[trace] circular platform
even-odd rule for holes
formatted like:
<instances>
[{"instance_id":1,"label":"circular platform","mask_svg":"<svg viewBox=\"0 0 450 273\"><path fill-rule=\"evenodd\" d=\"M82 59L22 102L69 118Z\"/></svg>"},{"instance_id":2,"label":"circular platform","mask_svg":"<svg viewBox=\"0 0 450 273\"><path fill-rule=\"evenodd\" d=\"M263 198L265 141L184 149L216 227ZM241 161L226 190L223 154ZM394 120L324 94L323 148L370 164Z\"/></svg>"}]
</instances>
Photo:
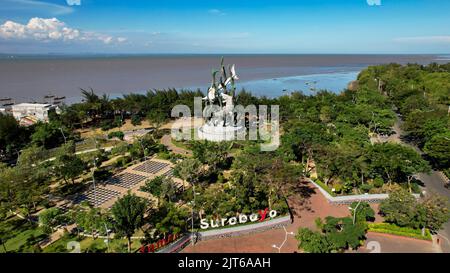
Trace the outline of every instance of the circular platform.
<instances>
[{"instance_id":1,"label":"circular platform","mask_svg":"<svg viewBox=\"0 0 450 273\"><path fill-rule=\"evenodd\" d=\"M206 124L198 129L198 137L203 140L218 142L223 141L230 141L242 139L245 137L245 131L246 133L245 127L239 126L233 127L235 126L214 126Z\"/></svg>"}]
</instances>

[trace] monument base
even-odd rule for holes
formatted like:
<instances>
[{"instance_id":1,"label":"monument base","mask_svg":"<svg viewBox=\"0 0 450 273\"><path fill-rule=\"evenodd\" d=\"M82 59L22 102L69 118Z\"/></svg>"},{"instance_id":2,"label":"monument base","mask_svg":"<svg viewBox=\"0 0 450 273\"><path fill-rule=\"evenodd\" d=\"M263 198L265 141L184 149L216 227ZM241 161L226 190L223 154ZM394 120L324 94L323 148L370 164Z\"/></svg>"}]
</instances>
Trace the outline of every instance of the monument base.
<instances>
[{"instance_id":1,"label":"monument base","mask_svg":"<svg viewBox=\"0 0 450 273\"><path fill-rule=\"evenodd\" d=\"M218 142L223 141L231 141L241 139L245 137L246 132L245 127L239 126L233 127L235 126L214 126L206 124L199 128L198 129L198 137L203 140Z\"/></svg>"}]
</instances>

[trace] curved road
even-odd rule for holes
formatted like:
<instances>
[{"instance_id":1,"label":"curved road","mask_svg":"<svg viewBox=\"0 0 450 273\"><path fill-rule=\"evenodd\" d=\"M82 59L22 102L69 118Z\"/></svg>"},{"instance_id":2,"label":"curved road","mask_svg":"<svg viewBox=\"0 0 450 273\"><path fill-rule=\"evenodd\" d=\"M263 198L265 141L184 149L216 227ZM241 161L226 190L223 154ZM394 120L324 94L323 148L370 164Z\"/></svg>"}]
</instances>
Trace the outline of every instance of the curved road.
<instances>
[{"instance_id":1,"label":"curved road","mask_svg":"<svg viewBox=\"0 0 450 273\"><path fill-rule=\"evenodd\" d=\"M450 181L446 181L442 173L433 170L430 174L421 173L417 175L419 179L423 182L425 187L423 189L428 193L434 193L439 195L444 196L450 201L450 190L444 186ZM440 239L440 245L443 251L450 254L450 220L444 226L442 230L439 231ZM403 123L402 119L398 115L397 121L393 128L395 132L394 139L388 139L391 141L403 144L413 148L422 155L423 153L419 148L408 143L403 142L400 137L402 135L401 124Z\"/></svg>"}]
</instances>

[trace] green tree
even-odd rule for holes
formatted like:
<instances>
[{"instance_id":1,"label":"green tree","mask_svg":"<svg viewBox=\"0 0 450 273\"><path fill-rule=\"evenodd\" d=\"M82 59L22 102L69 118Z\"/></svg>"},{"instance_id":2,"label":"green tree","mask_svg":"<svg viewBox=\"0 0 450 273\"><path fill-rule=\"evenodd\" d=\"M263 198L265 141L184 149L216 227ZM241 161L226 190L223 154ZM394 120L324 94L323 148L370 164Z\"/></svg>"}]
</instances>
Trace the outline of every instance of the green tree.
<instances>
[{"instance_id":1,"label":"green tree","mask_svg":"<svg viewBox=\"0 0 450 273\"><path fill-rule=\"evenodd\" d=\"M30 128L20 127L19 124L12 115L8 115L0 113L0 160L7 160L12 159L13 155L15 157L20 150L27 144L29 143L30 132Z\"/></svg>"},{"instance_id":2,"label":"green tree","mask_svg":"<svg viewBox=\"0 0 450 273\"><path fill-rule=\"evenodd\" d=\"M356 221L358 222L373 221L375 220L375 213L368 203L364 202L358 203L360 202L353 202L350 207L350 211L353 218L356 211Z\"/></svg>"},{"instance_id":3,"label":"green tree","mask_svg":"<svg viewBox=\"0 0 450 273\"><path fill-rule=\"evenodd\" d=\"M199 178L202 171L202 164L198 159L192 158L187 158L182 161L176 165L173 171L174 176L181 178L184 181L182 182L186 181L191 184L193 185L199 181ZM183 184L183 188L185 188L184 183Z\"/></svg>"},{"instance_id":4,"label":"green tree","mask_svg":"<svg viewBox=\"0 0 450 273\"><path fill-rule=\"evenodd\" d=\"M62 224L68 220L68 219L59 208L50 208L43 211L39 214L39 222L43 228L43 230L47 233L51 233L57 226Z\"/></svg>"},{"instance_id":5,"label":"green tree","mask_svg":"<svg viewBox=\"0 0 450 273\"><path fill-rule=\"evenodd\" d=\"M31 136L32 143L39 146L42 146L48 149L56 147L60 144L66 142L64 137L69 138L71 134L59 121L52 121L54 122L43 123L39 123L36 125L35 132Z\"/></svg>"},{"instance_id":6,"label":"green tree","mask_svg":"<svg viewBox=\"0 0 450 273\"><path fill-rule=\"evenodd\" d=\"M371 147L368 152L368 163L372 173L379 174L389 181L389 183L406 181L411 182L408 178L417 173L424 172L428 172L430 168L427 162L423 160L419 154L412 148L398 144L384 143L382 144L376 144Z\"/></svg>"},{"instance_id":7,"label":"green tree","mask_svg":"<svg viewBox=\"0 0 450 273\"><path fill-rule=\"evenodd\" d=\"M438 232L449 219L449 203L446 197L436 195L432 195L425 198L417 207L417 220L419 228L427 228L434 232Z\"/></svg>"},{"instance_id":8,"label":"green tree","mask_svg":"<svg viewBox=\"0 0 450 273\"><path fill-rule=\"evenodd\" d=\"M126 237L127 240L128 252L131 252L131 238L137 229L141 228L144 224L144 215L147 210L147 202L142 198L130 193L129 193L115 202L111 210L115 221L114 224L117 234Z\"/></svg>"},{"instance_id":9,"label":"green tree","mask_svg":"<svg viewBox=\"0 0 450 273\"><path fill-rule=\"evenodd\" d=\"M71 216L72 221L76 223L78 231L82 230L86 233L93 235L95 237L97 232L103 234L107 234L107 229L111 229L112 227L110 216L109 214L103 211L99 208L97 208L86 206L78 206L72 211Z\"/></svg>"},{"instance_id":10,"label":"green tree","mask_svg":"<svg viewBox=\"0 0 450 273\"><path fill-rule=\"evenodd\" d=\"M57 175L63 179L67 184L69 180L74 184L75 179L81 175L85 169L86 165L79 157L74 154L64 154L57 157L54 163L55 167L55 171Z\"/></svg>"},{"instance_id":11,"label":"green tree","mask_svg":"<svg viewBox=\"0 0 450 273\"><path fill-rule=\"evenodd\" d=\"M425 144L424 151L432 158L442 167L450 167L450 131L445 132L447 133L438 134L434 136Z\"/></svg>"},{"instance_id":12,"label":"green tree","mask_svg":"<svg viewBox=\"0 0 450 273\"><path fill-rule=\"evenodd\" d=\"M380 207L380 213L383 215L386 222L395 224L402 227L409 226L413 223L416 215L416 210L417 202L416 198L407 191L401 188L398 188L389 194L389 197L381 202Z\"/></svg>"},{"instance_id":13,"label":"green tree","mask_svg":"<svg viewBox=\"0 0 450 273\"><path fill-rule=\"evenodd\" d=\"M158 209L152 216L152 222L158 233L162 234L165 239L168 234L179 234L187 230L188 226L190 214L187 208L183 207L171 202L162 202L158 208Z\"/></svg>"},{"instance_id":14,"label":"green tree","mask_svg":"<svg viewBox=\"0 0 450 273\"><path fill-rule=\"evenodd\" d=\"M314 232L307 228L300 228L296 237L299 243L298 247L303 250L310 253L327 253L331 252L332 248L331 244L328 240L328 238L319 232Z\"/></svg>"}]
</instances>

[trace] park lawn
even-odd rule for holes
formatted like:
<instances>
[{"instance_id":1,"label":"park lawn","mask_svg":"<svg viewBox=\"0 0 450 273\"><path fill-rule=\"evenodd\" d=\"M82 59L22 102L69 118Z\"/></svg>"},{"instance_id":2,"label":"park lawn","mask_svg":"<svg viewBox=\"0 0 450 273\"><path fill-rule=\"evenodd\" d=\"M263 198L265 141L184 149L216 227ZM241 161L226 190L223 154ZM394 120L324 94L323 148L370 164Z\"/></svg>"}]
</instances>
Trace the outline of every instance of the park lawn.
<instances>
[{"instance_id":1,"label":"park lawn","mask_svg":"<svg viewBox=\"0 0 450 273\"><path fill-rule=\"evenodd\" d=\"M67 234L61 238L50 245L43 249L43 252L48 253L67 253L73 251L66 248L69 242L80 242L80 248L82 253L87 252L95 253L96 252L103 253L108 251L108 248L104 238L100 238L94 239L90 237L85 237L80 239L77 235ZM123 238L119 239L110 239L109 244L109 252L118 253L127 253L127 241ZM135 251L141 247L140 240L136 239L132 241L132 251Z\"/></svg>"},{"instance_id":2,"label":"park lawn","mask_svg":"<svg viewBox=\"0 0 450 273\"><path fill-rule=\"evenodd\" d=\"M185 141L179 141L172 138L171 143L172 141L172 144L179 148L186 150L191 150L191 148L187 145Z\"/></svg>"},{"instance_id":3,"label":"park lawn","mask_svg":"<svg viewBox=\"0 0 450 273\"><path fill-rule=\"evenodd\" d=\"M11 252L32 252L32 248L40 241L46 238L48 236L36 225L31 223L26 220L17 217L13 217L9 219L0 223L0 230L6 233L9 239L5 242L6 251ZM3 247L4 246L0 246L0 253L4 253L5 251Z\"/></svg>"},{"instance_id":4,"label":"park lawn","mask_svg":"<svg viewBox=\"0 0 450 273\"><path fill-rule=\"evenodd\" d=\"M140 125L135 126L131 124L131 120L130 119L126 119L124 124L119 128L120 127L113 128L107 131L100 130L102 129L100 128L91 128L80 130L77 131L80 132L80 136L83 138L91 138L95 136L102 135L107 135L112 132L119 131L128 131L144 129L152 127L154 127L154 125L150 123L146 120L142 120Z\"/></svg>"}]
</instances>

